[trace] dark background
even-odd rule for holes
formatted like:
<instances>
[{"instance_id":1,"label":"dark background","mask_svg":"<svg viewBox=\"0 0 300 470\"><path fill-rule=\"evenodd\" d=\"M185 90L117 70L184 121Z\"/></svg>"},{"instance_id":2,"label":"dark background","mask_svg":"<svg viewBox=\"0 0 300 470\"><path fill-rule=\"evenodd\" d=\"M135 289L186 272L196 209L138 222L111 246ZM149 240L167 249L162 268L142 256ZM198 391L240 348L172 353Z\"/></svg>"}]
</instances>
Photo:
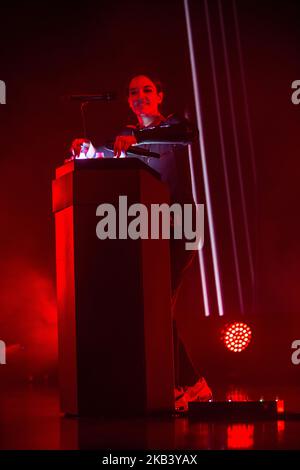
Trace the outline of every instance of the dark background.
<instances>
[{"instance_id":1,"label":"dark background","mask_svg":"<svg viewBox=\"0 0 300 470\"><path fill-rule=\"evenodd\" d=\"M0 79L7 83L7 105L0 105L0 208L1 220L0 243L0 338L6 342L13 374L28 377L48 374L55 364L56 356L55 265L54 224L51 206L51 181L54 177L55 167L62 163L72 139L83 135L79 105L61 98L72 93L99 93L109 90L117 91L119 99L115 102L90 104L86 112L88 135L97 145L114 136L123 123L133 119L127 107L125 92L128 79L138 73L156 73L166 85L165 113L188 111L194 120L193 93L183 6L181 1L118 1L87 2L74 6L58 3L36 5L12 3L1 6L0 51ZM299 191L299 138L300 108L291 103L291 82L299 78L300 5L295 1L280 2L237 0L237 5L258 180L256 196L256 212L249 212L255 255L256 294L249 310L265 322L266 341L275 349L284 325L289 325L285 347L300 336L299 305L299 271L300 257L298 209ZM209 143L215 139L214 103L211 94L210 62L206 47L200 41L197 59L203 99L203 116ZM218 236L222 262L222 280L230 293L231 273L226 271L231 255ZM229 52L234 57L234 43L230 35L230 2L223 1L224 20L228 27ZM214 209L219 224L226 224L225 208L219 200ZM195 42L207 36L202 16L195 28ZM210 164L211 179L219 171L216 150ZM217 1L210 3L213 30L217 23ZM201 175L197 179L200 201L204 202ZM215 36L216 55L222 54L217 29ZM196 298L199 293L198 314L203 316L200 290L192 293ZM242 261L247 256L241 247L239 254ZM225 76L218 74L220 90ZM218 194L218 185L212 185L212 193ZM206 362L213 352L207 351ZM284 349L287 359L291 351ZM239 313L226 310L225 314ZM199 2L200 14L203 2Z\"/></svg>"}]
</instances>

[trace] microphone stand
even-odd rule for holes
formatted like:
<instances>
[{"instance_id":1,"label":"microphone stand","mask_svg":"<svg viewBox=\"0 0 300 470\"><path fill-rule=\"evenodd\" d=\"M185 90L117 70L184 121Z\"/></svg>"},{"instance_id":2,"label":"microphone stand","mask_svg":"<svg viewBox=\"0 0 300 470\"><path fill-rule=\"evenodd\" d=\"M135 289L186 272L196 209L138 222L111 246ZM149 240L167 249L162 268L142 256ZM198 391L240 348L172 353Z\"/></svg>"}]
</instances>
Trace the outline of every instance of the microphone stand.
<instances>
[{"instance_id":1,"label":"microphone stand","mask_svg":"<svg viewBox=\"0 0 300 470\"><path fill-rule=\"evenodd\" d=\"M87 138L86 125L86 120L84 112L84 107L89 103L86 101L84 102L82 102L80 106L81 115L83 128L83 137L86 138Z\"/></svg>"}]
</instances>

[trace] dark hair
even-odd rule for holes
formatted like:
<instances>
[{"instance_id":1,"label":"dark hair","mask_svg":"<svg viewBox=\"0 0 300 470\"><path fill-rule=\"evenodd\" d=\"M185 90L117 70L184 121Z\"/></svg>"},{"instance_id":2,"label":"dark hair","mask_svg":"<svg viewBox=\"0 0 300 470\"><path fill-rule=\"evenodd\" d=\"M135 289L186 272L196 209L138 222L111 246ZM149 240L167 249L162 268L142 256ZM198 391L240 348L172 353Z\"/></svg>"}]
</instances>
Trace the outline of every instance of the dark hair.
<instances>
[{"instance_id":1,"label":"dark hair","mask_svg":"<svg viewBox=\"0 0 300 470\"><path fill-rule=\"evenodd\" d=\"M163 92L163 85L160 79L159 79L155 76L151 74L145 73L137 73L132 76L126 88L126 95L129 96L129 84L133 78L141 76L144 76L151 80L154 85L155 85L157 93Z\"/></svg>"}]
</instances>

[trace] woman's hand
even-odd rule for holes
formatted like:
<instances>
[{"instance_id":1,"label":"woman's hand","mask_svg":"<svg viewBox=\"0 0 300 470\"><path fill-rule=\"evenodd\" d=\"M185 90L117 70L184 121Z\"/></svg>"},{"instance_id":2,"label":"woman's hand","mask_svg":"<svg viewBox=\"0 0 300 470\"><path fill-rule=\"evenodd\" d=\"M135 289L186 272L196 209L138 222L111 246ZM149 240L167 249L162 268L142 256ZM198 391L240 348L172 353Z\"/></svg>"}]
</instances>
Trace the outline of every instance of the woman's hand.
<instances>
[{"instance_id":1,"label":"woman's hand","mask_svg":"<svg viewBox=\"0 0 300 470\"><path fill-rule=\"evenodd\" d=\"M121 152L127 153L126 152L130 146L137 144L137 140L134 136L128 135L130 136L117 136L114 145L114 152L115 156L119 158L121 156Z\"/></svg>"},{"instance_id":2,"label":"woman's hand","mask_svg":"<svg viewBox=\"0 0 300 470\"><path fill-rule=\"evenodd\" d=\"M87 149L88 149L91 143L88 139L84 138L77 138L73 140L70 149L70 153L71 151L72 155L77 157L80 155L82 147L82 144L88 144Z\"/></svg>"}]
</instances>

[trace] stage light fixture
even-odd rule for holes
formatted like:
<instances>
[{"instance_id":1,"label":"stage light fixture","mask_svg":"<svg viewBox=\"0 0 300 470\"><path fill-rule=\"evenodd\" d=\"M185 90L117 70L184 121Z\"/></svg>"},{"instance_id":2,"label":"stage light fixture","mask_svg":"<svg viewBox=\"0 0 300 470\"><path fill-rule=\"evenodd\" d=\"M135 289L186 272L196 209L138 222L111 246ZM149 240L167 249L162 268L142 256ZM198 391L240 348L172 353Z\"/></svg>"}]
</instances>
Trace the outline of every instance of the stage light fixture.
<instances>
[{"instance_id":1,"label":"stage light fixture","mask_svg":"<svg viewBox=\"0 0 300 470\"><path fill-rule=\"evenodd\" d=\"M232 322L234 323L227 324L222 331L222 340L224 344L227 349L233 352L240 352L244 350L249 346L252 336L252 332L250 327L246 323L240 322Z\"/></svg>"}]
</instances>

